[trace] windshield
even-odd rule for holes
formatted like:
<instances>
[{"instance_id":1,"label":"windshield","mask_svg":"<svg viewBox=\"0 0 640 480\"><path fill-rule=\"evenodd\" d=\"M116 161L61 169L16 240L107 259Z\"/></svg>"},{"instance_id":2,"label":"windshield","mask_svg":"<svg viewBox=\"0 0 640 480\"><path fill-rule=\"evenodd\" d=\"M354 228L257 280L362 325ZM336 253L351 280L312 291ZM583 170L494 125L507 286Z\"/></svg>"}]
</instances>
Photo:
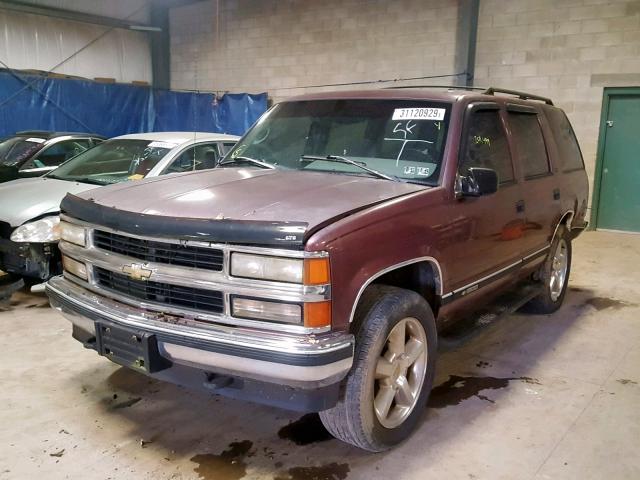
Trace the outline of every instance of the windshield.
<instances>
[{"instance_id":1,"label":"windshield","mask_svg":"<svg viewBox=\"0 0 640 480\"><path fill-rule=\"evenodd\" d=\"M268 163L280 168L382 177L386 176L405 181L415 181L431 185L437 184L445 145L450 109L450 104L410 100L330 100L287 102L277 105L265 115L258 122L225 158L221 164L243 162L247 166L251 165L250 159ZM381 175L376 175L366 170L363 166Z\"/></svg>"},{"instance_id":2,"label":"windshield","mask_svg":"<svg viewBox=\"0 0 640 480\"><path fill-rule=\"evenodd\" d=\"M44 146L45 139L37 138L28 138L20 136L18 137L12 137L4 139L0 142L0 164L6 166L16 166L33 155Z\"/></svg>"},{"instance_id":3,"label":"windshield","mask_svg":"<svg viewBox=\"0 0 640 480\"><path fill-rule=\"evenodd\" d=\"M65 163L47 176L65 180L76 181L105 185L133 179L140 179L147 175L151 170L175 145L157 141L126 139L116 139L106 141L93 148L82 153Z\"/></svg>"}]
</instances>

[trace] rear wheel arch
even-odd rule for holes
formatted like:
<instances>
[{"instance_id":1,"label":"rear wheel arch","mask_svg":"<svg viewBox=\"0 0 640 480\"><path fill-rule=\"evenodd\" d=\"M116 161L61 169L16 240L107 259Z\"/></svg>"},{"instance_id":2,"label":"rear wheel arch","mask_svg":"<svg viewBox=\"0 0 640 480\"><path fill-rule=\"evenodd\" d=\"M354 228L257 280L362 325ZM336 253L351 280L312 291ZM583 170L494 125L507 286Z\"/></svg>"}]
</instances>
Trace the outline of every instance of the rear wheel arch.
<instances>
[{"instance_id":1,"label":"rear wheel arch","mask_svg":"<svg viewBox=\"0 0 640 480\"><path fill-rule=\"evenodd\" d=\"M563 213L556 225L553 234L550 239L549 245L553 244L556 237L561 226L564 226L569 232L571 229L571 225L575 214L574 210L568 210Z\"/></svg>"}]
</instances>

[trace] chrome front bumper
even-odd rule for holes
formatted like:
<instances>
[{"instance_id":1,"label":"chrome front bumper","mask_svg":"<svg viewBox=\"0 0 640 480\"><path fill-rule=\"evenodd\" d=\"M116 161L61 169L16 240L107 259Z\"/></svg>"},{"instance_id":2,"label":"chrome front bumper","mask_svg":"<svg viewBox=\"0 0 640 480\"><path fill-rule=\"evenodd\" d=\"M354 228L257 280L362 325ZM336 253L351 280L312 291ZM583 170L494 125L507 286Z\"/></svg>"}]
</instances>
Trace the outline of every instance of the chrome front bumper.
<instances>
[{"instance_id":1,"label":"chrome front bumper","mask_svg":"<svg viewBox=\"0 0 640 480\"><path fill-rule=\"evenodd\" d=\"M245 378L303 389L312 389L334 384L344 378L352 366L354 343L353 335L345 333L305 334L282 333L215 324L203 326L186 325L182 319L140 309L94 293L66 279L62 275L51 279L47 284L46 290L52 306L59 311L89 338L96 335L96 322L106 323L155 335L160 355L175 364L196 368L208 372Z\"/></svg>"}]
</instances>

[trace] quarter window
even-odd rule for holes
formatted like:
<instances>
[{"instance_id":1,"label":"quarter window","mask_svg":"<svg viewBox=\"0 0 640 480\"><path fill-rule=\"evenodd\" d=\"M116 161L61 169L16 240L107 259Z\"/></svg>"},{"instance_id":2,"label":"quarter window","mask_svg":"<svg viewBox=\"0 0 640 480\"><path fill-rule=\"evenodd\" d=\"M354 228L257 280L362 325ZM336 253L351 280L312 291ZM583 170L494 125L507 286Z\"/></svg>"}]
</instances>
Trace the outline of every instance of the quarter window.
<instances>
[{"instance_id":1,"label":"quarter window","mask_svg":"<svg viewBox=\"0 0 640 480\"><path fill-rule=\"evenodd\" d=\"M582 154L573 129L565 113L561 110L557 108L550 108L545 110L555 136L563 171L584 169Z\"/></svg>"},{"instance_id":2,"label":"quarter window","mask_svg":"<svg viewBox=\"0 0 640 480\"><path fill-rule=\"evenodd\" d=\"M525 178L529 178L547 174L549 171L549 162L545 144L537 114L531 113L525 113L513 111L509 113L509 122L512 129L514 140L516 144L519 158L524 174Z\"/></svg>"},{"instance_id":3,"label":"quarter window","mask_svg":"<svg viewBox=\"0 0 640 480\"><path fill-rule=\"evenodd\" d=\"M477 110L472 112L468 120L469 124L464 144L464 153L461 159L459 170L460 175L467 176L469 168L475 167L488 168L496 171L500 183L507 183L514 180L513 168L507 138L500 118L499 110Z\"/></svg>"}]
</instances>

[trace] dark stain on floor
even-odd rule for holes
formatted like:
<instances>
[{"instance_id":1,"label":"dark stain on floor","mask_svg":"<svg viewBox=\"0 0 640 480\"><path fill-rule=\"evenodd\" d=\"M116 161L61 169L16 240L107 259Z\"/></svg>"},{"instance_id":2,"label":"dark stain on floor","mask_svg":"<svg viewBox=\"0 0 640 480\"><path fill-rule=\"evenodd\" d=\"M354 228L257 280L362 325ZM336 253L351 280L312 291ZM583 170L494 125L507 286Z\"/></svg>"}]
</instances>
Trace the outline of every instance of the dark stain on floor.
<instances>
[{"instance_id":1,"label":"dark stain on floor","mask_svg":"<svg viewBox=\"0 0 640 480\"><path fill-rule=\"evenodd\" d=\"M632 384L637 385L638 383L638 382L628 379L618 379L617 382L623 385Z\"/></svg>"},{"instance_id":2,"label":"dark stain on floor","mask_svg":"<svg viewBox=\"0 0 640 480\"><path fill-rule=\"evenodd\" d=\"M113 404L111 408L115 410L116 409L128 408L137 403L141 400L141 397L134 397L134 398ZM117 394L114 394L113 399L117 399Z\"/></svg>"},{"instance_id":3,"label":"dark stain on floor","mask_svg":"<svg viewBox=\"0 0 640 480\"><path fill-rule=\"evenodd\" d=\"M567 288L571 291L576 292L584 292L588 291L586 289L581 287L570 286Z\"/></svg>"},{"instance_id":4,"label":"dark stain on floor","mask_svg":"<svg viewBox=\"0 0 640 480\"><path fill-rule=\"evenodd\" d=\"M506 388L511 381L518 380L532 384L539 384L538 380L528 377L510 377L506 378L488 377L478 377L450 375L448 380L437 386L432 389L429 399L428 406L432 408L443 408L454 405L458 405L464 400L468 399L474 396L491 403L495 403L495 401L479 393L490 388L492 390Z\"/></svg>"},{"instance_id":5,"label":"dark stain on floor","mask_svg":"<svg viewBox=\"0 0 640 480\"><path fill-rule=\"evenodd\" d=\"M326 465L305 467L296 467L290 468L284 476L280 475L275 477L274 480L343 480L347 478L350 469L348 464L339 464L334 462Z\"/></svg>"},{"instance_id":6,"label":"dark stain on floor","mask_svg":"<svg viewBox=\"0 0 640 480\"><path fill-rule=\"evenodd\" d=\"M29 309L30 308L50 308L50 305L48 301L44 301L46 302L35 303L26 305L25 308Z\"/></svg>"},{"instance_id":7,"label":"dark stain on floor","mask_svg":"<svg viewBox=\"0 0 640 480\"><path fill-rule=\"evenodd\" d=\"M616 310L630 306L636 305L624 301L605 297L592 297L585 300L584 305L588 305L594 308L598 311L601 311L610 308Z\"/></svg>"},{"instance_id":8,"label":"dark stain on floor","mask_svg":"<svg viewBox=\"0 0 640 480\"><path fill-rule=\"evenodd\" d=\"M193 469L202 480L238 480L245 476L247 466L244 460L247 455L253 446L252 442L248 440L237 442L233 442L229 444L228 448L219 454L201 454L193 456L190 460L199 465Z\"/></svg>"},{"instance_id":9,"label":"dark stain on floor","mask_svg":"<svg viewBox=\"0 0 640 480\"><path fill-rule=\"evenodd\" d=\"M318 414L307 414L283 427L278 432L278 436L282 439L286 439L291 441L298 445L303 445L330 440L333 438L323 425Z\"/></svg>"}]
</instances>

